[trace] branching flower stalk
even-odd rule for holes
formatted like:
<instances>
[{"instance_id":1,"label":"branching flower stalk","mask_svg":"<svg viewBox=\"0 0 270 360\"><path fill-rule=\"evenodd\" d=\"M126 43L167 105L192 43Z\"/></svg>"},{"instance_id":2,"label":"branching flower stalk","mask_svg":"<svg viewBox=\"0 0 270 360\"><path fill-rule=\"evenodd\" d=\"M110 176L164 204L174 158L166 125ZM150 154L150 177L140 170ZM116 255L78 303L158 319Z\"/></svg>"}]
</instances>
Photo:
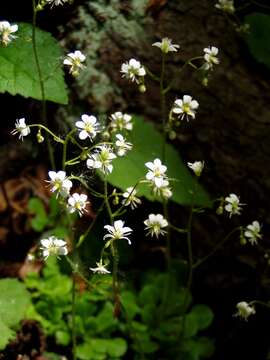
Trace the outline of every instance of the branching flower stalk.
<instances>
[{"instance_id":1,"label":"branching flower stalk","mask_svg":"<svg viewBox=\"0 0 270 360\"><path fill-rule=\"evenodd\" d=\"M39 131L42 129L47 132L51 137L52 135L53 140L62 144L64 144L64 140L60 138L49 129L48 128L48 127L41 124L32 124L28 125L29 128L33 127L37 127Z\"/></svg>"},{"instance_id":2,"label":"branching flower stalk","mask_svg":"<svg viewBox=\"0 0 270 360\"><path fill-rule=\"evenodd\" d=\"M36 1L32 0L33 17L32 20L32 42L35 61L37 68L38 75L40 87L42 102L42 121L44 125L48 128L47 117L46 103L45 96L45 88L44 81L42 73L39 59L38 54L36 40L36 20L38 9L37 11ZM56 167L54 158L53 149L50 140L46 137L46 142L48 150L50 162L53 170L54 168L54 171Z\"/></svg>"},{"instance_id":3,"label":"branching flower stalk","mask_svg":"<svg viewBox=\"0 0 270 360\"><path fill-rule=\"evenodd\" d=\"M221 249L224 244L230 239L233 234L241 230L241 227L236 227L225 236L212 250L212 251L202 258L193 264L193 270L197 269L200 266L204 263L211 257L220 249Z\"/></svg>"},{"instance_id":4,"label":"branching flower stalk","mask_svg":"<svg viewBox=\"0 0 270 360\"><path fill-rule=\"evenodd\" d=\"M117 317L119 313L120 309L119 287L118 278L118 268L119 258L117 246L117 242L113 240L112 240L110 244L110 248L113 262L112 277L113 275L113 282L114 306L114 315ZM108 185L107 180L105 174L104 185L104 199L111 225L113 224L114 216L114 215L111 208L108 195Z\"/></svg>"},{"instance_id":5,"label":"branching flower stalk","mask_svg":"<svg viewBox=\"0 0 270 360\"><path fill-rule=\"evenodd\" d=\"M72 139L72 135L76 132L76 129L72 129L68 134L65 139L63 146L63 150L62 165L62 169L65 170L66 164L67 150L68 142Z\"/></svg>"},{"instance_id":6,"label":"branching flower stalk","mask_svg":"<svg viewBox=\"0 0 270 360\"><path fill-rule=\"evenodd\" d=\"M103 200L102 204L100 206L97 211L95 216L91 223L85 232L81 235L77 244L76 247L79 248L90 233L94 226L100 213L101 213L105 205L105 200Z\"/></svg>"},{"instance_id":7,"label":"branching flower stalk","mask_svg":"<svg viewBox=\"0 0 270 360\"><path fill-rule=\"evenodd\" d=\"M72 309L71 320L71 324L72 330L71 328L72 336L72 352L73 360L76 360L77 358L76 353L77 353L76 349L77 345L76 330L76 281L75 272L73 272L72 277Z\"/></svg>"},{"instance_id":8,"label":"branching flower stalk","mask_svg":"<svg viewBox=\"0 0 270 360\"><path fill-rule=\"evenodd\" d=\"M191 235L192 227L193 217L197 191L198 189L198 183L197 178L195 184L192 194L192 199L190 211L188 219L186 235L187 240L188 260L188 270L187 281L185 290L185 294L183 304L183 314L181 334L183 338L185 335L186 321L186 317L188 309L188 298L191 290L193 277L193 258L192 237L192 233Z\"/></svg>"}]
</instances>

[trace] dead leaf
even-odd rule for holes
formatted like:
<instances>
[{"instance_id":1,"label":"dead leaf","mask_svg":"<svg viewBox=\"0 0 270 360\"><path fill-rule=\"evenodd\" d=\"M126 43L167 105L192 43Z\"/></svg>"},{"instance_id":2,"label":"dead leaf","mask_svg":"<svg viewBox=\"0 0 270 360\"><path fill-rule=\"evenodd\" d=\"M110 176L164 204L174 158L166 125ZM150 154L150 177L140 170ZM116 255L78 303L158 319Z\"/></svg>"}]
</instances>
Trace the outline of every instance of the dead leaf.
<instances>
[{"instance_id":1,"label":"dead leaf","mask_svg":"<svg viewBox=\"0 0 270 360\"><path fill-rule=\"evenodd\" d=\"M146 8L146 13L154 13L158 12L167 4L168 0L149 0L149 1Z\"/></svg>"}]
</instances>

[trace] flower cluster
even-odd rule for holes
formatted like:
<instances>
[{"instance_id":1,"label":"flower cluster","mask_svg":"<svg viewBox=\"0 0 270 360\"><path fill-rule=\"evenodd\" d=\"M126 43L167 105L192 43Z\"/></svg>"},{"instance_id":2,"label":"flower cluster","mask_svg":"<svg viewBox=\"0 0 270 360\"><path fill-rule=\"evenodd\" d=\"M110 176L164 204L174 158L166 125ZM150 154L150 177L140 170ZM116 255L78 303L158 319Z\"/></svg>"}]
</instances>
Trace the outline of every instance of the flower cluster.
<instances>
[{"instance_id":1,"label":"flower cluster","mask_svg":"<svg viewBox=\"0 0 270 360\"><path fill-rule=\"evenodd\" d=\"M121 157L125 155L127 151L131 150L132 148L132 144L126 141L126 139L120 134L116 134L116 138L117 140L115 141L116 153L117 155Z\"/></svg>"},{"instance_id":2,"label":"flower cluster","mask_svg":"<svg viewBox=\"0 0 270 360\"><path fill-rule=\"evenodd\" d=\"M204 166L204 161L196 161L193 163L189 162L187 163L189 168L192 170L197 177L201 177L200 176L203 170Z\"/></svg>"},{"instance_id":3,"label":"flower cluster","mask_svg":"<svg viewBox=\"0 0 270 360\"><path fill-rule=\"evenodd\" d=\"M82 194L74 193L70 196L70 191L73 185L71 180L66 176L66 172L61 170L57 172L53 171L49 171L48 175L49 175L50 180L48 181L51 188L51 192L55 192L57 197L60 195L63 199L67 199L67 208L70 213L78 212L81 217L86 211L87 213L86 207L88 203L86 194Z\"/></svg>"},{"instance_id":4,"label":"flower cluster","mask_svg":"<svg viewBox=\"0 0 270 360\"><path fill-rule=\"evenodd\" d=\"M129 238L128 237L131 233L133 231L131 228L127 227L124 226L124 221L120 220L118 220L114 222L113 225L105 225L104 228L109 232L102 238L107 241L105 246L109 246L112 241L123 239L128 241L128 244L131 244L131 242Z\"/></svg>"},{"instance_id":5,"label":"flower cluster","mask_svg":"<svg viewBox=\"0 0 270 360\"><path fill-rule=\"evenodd\" d=\"M30 130L29 126L27 126L25 122L25 118L21 118L21 119L16 120L15 125L15 129L11 131L11 134L14 135L18 133L19 135L19 139L24 139L22 138L30 134Z\"/></svg>"},{"instance_id":6,"label":"flower cluster","mask_svg":"<svg viewBox=\"0 0 270 360\"><path fill-rule=\"evenodd\" d=\"M132 118L132 116L128 114L124 114L121 112L116 112L111 115L110 120L111 120L110 125L113 131L120 131L127 130L129 131L133 129Z\"/></svg>"},{"instance_id":7,"label":"flower cluster","mask_svg":"<svg viewBox=\"0 0 270 360\"><path fill-rule=\"evenodd\" d=\"M101 128L95 116L83 114L81 117L81 121L77 121L75 124L79 132L79 138L82 140L89 138L92 142Z\"/></svg>"},{"instance_id":8,"label":"flower cluster","mask_svg":"<svg viewBox=\"0 0 270 360\"><path fill-rule=\"evenodd\" d=\"M233 13L235 12L234 1L232 0L218 0L218 3L216 4L215 5L216 8L222 11L229 13Z\"/></svg>"},{"instance_id":9,"label":"flower cluster","mask_svg":"<svg viewBox=\"0 0 270 360\"><path fill-rule=\"evenodd\" d=\"M51 192L55 192L57 197L60 195L64 198L66 198L69 194L72 187L72 181L67 178L66 173L65 171L59 171L57 172L53 171L49 171L48 174L50 180L48 181L51 187Z\"/></svg>"},{"instance_id":10,"label":"flower cluster","mask_svg":"<svg viewBox=\"0 0 270 360\"><path fill-rule=\"evenodd\" d=\"M166 231L162 229L168 226L168 221L160 214L150 214L148 218L148 219L145 220L144 223L146 226L146 228L144 229L148 230L147 235L151 235L152 238L154 235L158 238L159 235L163 235L167 232Z\"/></svg>"},{"instance_id":11,"label":"flower cluster","mask_svg":"<svg viewBox=\"0 0 270 360\"><path fill-rule=\"evenodd\" d=\"M167 54L169 52L177 52L180 47L180 46L176 44L172 44L172 40L166 37L161 40L161 42L156 42L151 45L157 47L165 54Z\"/></svg>"},{"instance_id":12,"label":"flower cluster","mask_svg":"<svg viewBox=\"0 0 270 360\"><path fill-rule=\"evenodd\" d=\"M96 262L97 267L93 268L90 268L91 271L98 274L109 274L110 272L110 271L106 269L106 264L103 264L103 260L102 259L98 262Z\"/></svg>"},{"instance_id":13,"label":"flower cluster","mask_svg":"<svg viewBox=\"0 0 270 360\"><path fill-rule=\"evenodd\" d=\"M203 69L207 71L212 70L214 65L215 65L219 64L219 60L217 57L219 50L218 48L213 46L208 46L210 47L204 48L204 56L205 64L203 65Z\"/></svg>"},{"instance_id":14,"label":"flower cluster","mask_svg":"<svg viewBox=\"0 0 270 360\"><path fill-rule=\"evenodd\" d=\"M161 196L166 199L172 196L172 193L169 187L169 183L168 178L166 173L167 169L167 167L166 166L162 164L160 159L156 158L153 162L149 162L145 163L146 168L147 166L148 171L146 175L146 180L149 181L153 189L153 191L156 195Z\"/></svg>"},{"instance_id":15,"label":"flower cluster","mask_svg":"<svg viewBox=\"0 0 270 360\"><path fill-rule=\"evenodd\" d=\"M73 213L78 212L80 217L81 216L87 212L86 207L88 203L86 194L82 194L74 193L69 197L68 202L68 208L70 213Z\"/></svg>"},{"instance_id":16,"label":"flower cluster","mask_svg":"<svg viewBox=\"0 0 270 360\"><path fill-rule=\"evenodd\" d=\"M86 163L87 167L90 169L99 169L106 175L112 172L113 169L112 160L116 158L116 156L113 152L112 148L108 145L99 145L98 147L97 145L95 152L89 154L89 157Z\"/></svg>"},{"instance_id":17,"label":"flower cluster","mask_svg":"<svg viewBox=\"0 0 270 360\"><path fill-rule=\"evenodd\" d=\"M82 51L77 50L76 51L72 53L68 53L66 57L63 62L63 64L69 66L70 68L69 72L75 77L79 75L79 71L85 67L83 64L83 63L86 59L85 55L81 52Z\"/></svg>"},{"instance_id":18,"label":"flower cluster","mask_svg":"<svg viewBox=\"0 0 270 360\"><path fill-rule=\"evenodd\" d=\"M5 46L7 46L10 42L16 38L16 36L12 34L18 31L18 24L12 25L7 21L1 21L0 24L0 35L1 43Z\"/></svg>"},{"instance_id":19,"label":"flower cluster","mask_svg":"<svg viewBox=\"0 0 270 360\"><path fill-rule=\"evenodd\" d=\"M240 203L240 198L236 195L232 193L233 194L231 194L225 198L225 205L224 209L228 212L230 217L233 215L240 215L242 210L242 203Z\"/></svg>"},{"instance_id":20,"label":"flower cluster","mask_svg":"<svg viewBox=\"0 0 270 360\"><path fill-rule=\"evenodd\" d=\"M242 301L238 303L237 304L236 306L237 310L237 314L236 312L235 316L238 316L246 321L247 321L250 315L254 315L256 312L254 306L247 303L248 302Z\"/></svg>"},{"instance_id":21,"label":"flower cluster","mask_svg":"<svg viewBox=\"0 0 270 360\"><path fill-rule=\"evenodd\" d=\"M68 253L67 245L66 241L57 238L53 236L49 236L51 237L40 240L41 246L40 248L42 252L42 254L45 260L50 256L54 256L67 255Z\"/></svg>"},{"instance_id":22,"label":"flower cluster","mask_svg":"<svg viewBox=\"0 0 270 360\"><path fill-rule=\"evenodd\" d=\"M261 226L259 222L258 221L254 221L246 227L243 234L245 239L252 245L256 245L258 242L258 240L262 238L261 231Z\"/></svg>"},{"instance_id":23,"label":"flower cluster","mask_svg":"<svg viewBox=\"0 0 270 360\"><path fill-rule=\"evenodd\" d=\"M121 69L122 76L133 82L137 83L139 85L139 89L141 92L145 92L146 90L144 83L144 78L146 74L146 70L145 69L138 60L132 58L129 61L122 64Z\"/></svg>"},{"instance_id":24,"label":"flower cluster","mask_svg":"<svg viewBox=\"0 0 270 360\"><path fill-rule=\"evenodd\" d=\"M123 198L122 203L124 206L128 206L130 205L132 210L136 208L137 208L137 206L141 204L141 200L136 196L137 192L135 188L133 187L128 187L124 193L122 195L124 199Z\"/></svg>"},{"instance_id":25,"label":"flower cluster","mask_svg":"<svg viewBox=\"0 0 270 360\"><path fill-rule=\"evenodd\" d=\"M174 114L182 120L186 118L188 121L190 117L195 119L196 111L199 107L199 103L190 96L188 95L184 95L182 99L176 99L174 102L172 109L172 113Z\"/></svg>"},{"instance_id":26,"label":"flower cluster","mask_svg":"<svg viewBox=\"0 0 270 360\"><path fill-rule=\"evenodd\" d=\"M45 0L47 4L51 5L52 7L55 6L63 5L65 3L69 1L70 0Z\"/></svg>"}]
</instances>

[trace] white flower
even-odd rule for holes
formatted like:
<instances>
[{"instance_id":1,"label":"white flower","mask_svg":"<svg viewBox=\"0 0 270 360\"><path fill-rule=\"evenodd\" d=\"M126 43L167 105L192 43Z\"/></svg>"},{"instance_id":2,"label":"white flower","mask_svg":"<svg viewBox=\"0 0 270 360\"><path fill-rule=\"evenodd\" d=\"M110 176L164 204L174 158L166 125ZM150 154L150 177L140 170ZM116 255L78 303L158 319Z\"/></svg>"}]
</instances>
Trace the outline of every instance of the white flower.
<instances>
[{"instance_id":1,"label":"white flower","mask_svg":"<svg viewBox=\"0 0 270 360\"><path fill-rule=\"evenodd\" d=\"M204 69L207 70L211 69L213 66L214 65L219 64L219 60L217 57L217 55L219 51L217 47L211 46L211 47L209 46L208 48L204 48L204 59L206 62L203 66Z\"/></svg>"},{"instance_id":2,"label":"white flower","mask_svg":"<svg viewBox=\"0 0 270 360\"><path fill-rule=\"evenodd\" d=\"M40 241L41 245L41 249L45 260L51 255L57 256L62 255L67 255L68 252L67 245L66 241L59 239L53 236L48 237L50 238L44 239L43 239Z\"/></svg>"},{"instance_id":3,"label":"white flower","mask_svg":"<svg viewBox=\"0 0 270 360\"><path fill-rule=\"evenodd\" d=\"M185 95L184 94L183 99L179 99L175 100L172 110L172 112L182 118L181 119L182 121L186 115L186 117L188 121L188 116L192 116L190 117L195 118L196 110L199 106L199 103L195 100L193 100L191 96L187 95Z\"/></svg>"},{"instance_id":4,"label":"white flower","mask_svg":"<svg viewBox=\"0 0 270 360\"><path fill-rule=\"evenodd\" d=\"M102 238L105 240L109 239L109 241L107 244L114 240L124 239L128 241L129 244L131 244L131 242L129 238L127 236L131 235L132 229L128 227L124 227L124 223L122 220L118 220L113 223L113 226L109 225L105 225L104 228L109 232Z\"/></svg>"},{"instance_id":5,"label":"white flower","mask_svg":"<svg viewBox=\"0 0 270 360\"><path fill-rule=\"evenodd\" d=\"M89 269L95 273L102 274L106 274L110 273L110 271L106 269L106 265L104 264L103 263L101 258L100 262L96 262L97 267L95 268L91 268Z\"/></svg>"},{"instance_id":6,"label":"white flower","mask_svg":"<svg viewBox=\"0 0 270 360\"><path fill-rule=\"evenodd\" d=\"M30 134L30 130L29 126L27 126L25 122L25 118L21 118L21 119L16 120L15 124L15 128L16 129L12 130L11 134L14 135L18 133L19 133L19 139L22 139L23 141L23 137L28 135Z\"/></svg>"},{"instance_id":7,"label":"white flower","mask_svg":"<svg viewBox=\"0 0 270 360\"><path fill-rule=\"evenodd\" d=\"M169 182L166 177L164 180L163 178L159 184L160 186L158 187L153 184L153 191L155 195L160 196L165 199L167 199L171 197L172 196L172 192L169 186Z\"/></svg>"},{"instance_id":8,"label":"white flower","mask_svg":"<svg viewBox=\"0 0 270 360\"><path fill-rule=\"evenodd\" d=\"M66 177L66 172L64 171L59 171L57 172L53 171L49 171L48 173L50 180L48 181L52 187L51 190L51 192L57 192L57 197L60 193L61 196L66 197L67 197L69 193L72 186L72 182Z\"/></svg>"},{"instance_id":9,"label":"white flower","mask_svg":"<svg viewBox=\"0 0 270 360\"><path fill-rule=\"evenodd\" d=\"M133 126L132 121L131 123L132 117L132 116L128 114L124 114L121 112L115 112L115 113L111 115L111 124L110 122L111 127L115 130L121 130L119 131L126 130L132 130Z\"/></svg>"},{"instance_id":10,"label":"white flower","mask_svg":"<svg viewBox=\"0 0 270 360\"><path fill-rule=\"evenodd\" d=\"M64 59L63 64L66 65L70 66L70 68L69 72L74 76L78 76L79 72L79 70L84 68L85 67L82 63L84 62L86 58L84 54L83 54L78 50L73 53L70 53L66 55L68 56Z\"/></svg>"},{"instance_id":11,"label":"white flower","mask_svg":"<svg viewBox=\"0 0 270 360\"><path fill-rule=\"evenodd\" d=\"M151 45L154 46L155 46L160 48L163 53L167 54L169 52L177 52L180 46L176 44L172 44L172 40L166 37L161 40L161 42L156 42Z\"/></svg>"},{"instance_id":12,"label":"white flower","mask_svg":"<svg viewBox=\"0 0 270 360\"><path fill-rule=\"evenodd\" d=\"M154 215L156 214L150 214L147 220L143 221L146 226L145 230L149 230L147 234L148 235L149 233L152 237L154 235L158 238L159 234L164 235L166 232L163 228L168 226L168 223L166 219L160 214Z\"/></svg>"},{"instance_id":13,"label":"white flower","mask_svg":"<svg viewBox=\"0 0 270 360\"><path fill-rule=\"evenodd\" d=\"M18 31L18 25L12 25L7 21L1 21L0 24L0 35L1 41L6 47L14 38L15 40L16 36L12 34Z\"/></svg>"},{"instance_id":14,"label":"white flower","mask_svg":"<svg viewBox=\"0 0 270 360\"><path fill-rule=\"evenodd\" d=\"M70 213L78 212L81 217L85 212L87 212L86 207L88 203L87 200L87 196L86 194L82 194L74 193L69 197L68 202L68 209Z\"/></svg>"},{"instance_id":15,"label":"white flower","mask_svg":"<svg viewBox=\"0 0 270 360\"><path fill-rule=\"evenodd\" d=\"M128 151L132 149L132 144L128 142L126 142L125 138L120 134L116 134L116 137L117 139L115 143L117 149L116 150L116 154L121 157L122 155L123 157L126 153Z\"/></svg>"},{"instance_id":16,"label":"white flower","mask_svg":"<svg viewBox=\"0 0 270 360\"><path fill-rule=\"evenodd\" d=\"M128 206L131 205L131 209L133 209L137 208L137 206L141 204L141 200L137 197L136 196L137 191L136 190L134 187L128 187L124 193L122 195L124 198L122 202L122 203L124 206Z\"/></svg>"},{"instance_id":17,"label":"white flower","mask_svg":"<svg viewBox=\"0 0 270 360\"><path fill-rule=\"evenodd\" d=\"M226 206L225 204L225 210L230 213L230 217L233 215L240 215L242 210L241 206L244 205L240 203L240 200L238 196L232 193L227 197L225 199Z\"/></svg>"},{"instance_id":18,"label":"white flower","mask_svg":"<svg viewBox=\"0 0 270 360\"><path fill-rule=\"evenodd\" d=\"M93 139L97 133L100 129L100 127L95 116L83 114L81 117L81 120L83 121L77 121L75 124L79 131L79 137L81 140L85 140L88 136L92 142Z\"/></svg>"},{"instance_id":19,"label":"white flower","mask_svg":"<svg viewBox=\"0 0 270 360\"><path fill-rule=\"evenodd\" d=\"M238 305L236 305L238 312L234 315L240 317L247 321L249 316L255 314L256 312L254 306L248 304L247 302L243 301L236 304Z\"/></svg>"},{"instance_id":20,"label":"white flower","mask_svg":"<svg viewBox=\"0 0 270 360\"><path fill-rule=\"evenodd\" d=\"M146 72L144 68L139 61L138 61L134 59L131 59L127 62L122 64L120 73L121 72L123 75L123 77L125 77L133 82L135 81L137 83L141 83L143 79L146 74Z\"/></svg>"},{"instance_id":21,"label":"white flower","mask_svg":"<svg viewBox=\"0 0 270 360\"><path fill-rule=\"evenodd\" d=\"M166 187L161 187L160 190L161 197L165 199L169 199L173 194L170 188L165 186Z\"/></svg>"},{"instance_id":22,"label":"white flower","mask_svg":"<svg viewBox=\"0 0 270 360\"><path fill-rule=\"evenodd\" d=\"M260 234L261 228L261 227L258 221L253 221L252 224L248 225L245 230L244 233L244 235L251 244L252 245L258 244L257 243L258 239L261 239L262 235Z\"/></svg>"},{"instance_id":23,"label":"white flower","mask_svg":"<svg viewBox=\"0 0 270 360\"><path fill-rule=\"evenodd\" d=\"M234 2L233 0L218 0L218 3L216 4L215 5L216 8L225 12L232 13L236 12L235 11Z\"/></svg>"},{"instance_id":24,"label":"white flower","mask_svg":"<svg viewBox=\"0 0 270 360\"><path fill-rule=\"evenodd\" d=\"M113 168L113 165L111 164L112 160L116 158L116 156L112 151L112 150L109 146L105 145L97 146L98 150L94 153L89 155L89 159L87 161L87 167L90 169L100 169L104 174L108 174L112 172Z\"/></svg>"},{"instance_id":25,"label":"white flower","mask_svg":"<svg viewBox=\"0 0 270 360\"><path fill-rule=\"evenodd\" d=\"M192 169L196 176L199 177L201 174L203 170L204 166L204 161L195 161L194 163L188 162L187 164L190 169Z\"/></svg>"},{"instance_id":26,"label":"white flower","mask_svg":"<svg viewBox=\"0 0 270 360\"><path fill-rule=\"evenodd\" d=\"M46 0L47 4L51 4L52 7L55 6L63 5L64 3L70 1L68 0Z\"/></svg>"},{"instance_id":27,"label":"white flower","mask_svg":"<svg viewBox=\"0 0 270 360\"><path fill-rule=\"evenodd\" d=\"M156 158L153 162L149 162L145 163L145 166L150 170L146 175L146 179L152 182L153 182L156 187L161 187L163 184L164 177L166 176L167 167L161 163L160 159Z\"/></svg>"}]
</instances>

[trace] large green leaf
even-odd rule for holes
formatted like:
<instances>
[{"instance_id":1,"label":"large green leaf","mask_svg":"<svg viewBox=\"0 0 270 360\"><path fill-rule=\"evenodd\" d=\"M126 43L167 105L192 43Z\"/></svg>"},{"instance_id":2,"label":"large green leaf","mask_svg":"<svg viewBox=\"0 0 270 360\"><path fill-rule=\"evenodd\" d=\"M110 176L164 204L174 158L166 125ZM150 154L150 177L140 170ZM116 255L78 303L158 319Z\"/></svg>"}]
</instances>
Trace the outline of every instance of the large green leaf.
<instances>
[{"instance_id":1,"label":"large green leaf","mask_svg":"<svg viewBox=\"0 0 270 360\"><path fill-rule=\"evenodd\" d=\"M121 338L114 337L113 339L104 339L94 338L90 339L77 347L77 355L79 359L84 360L94 360L117 359L123 356L127 350L127 344L125 340Z\"/></svg>"},{"instance_id":2,"label":"large green leaf","mask_svg":"<svg viewBox=\"0 0 270 360\"><path fill-rule=\"evenodd\" d=\"M0 92L8 92L13 95L19 94L25 97L31 97L40 100L42 99L37 67L35 61L32 42L32 25L23 23L20 23L16 39L11 42L7 47L0 47ZM60 47L50 33L36 29L36 37L37 49L45 90L45 99L58 103L67 104L68 101L66 88L64 80L63 71L61 68L61 59L62 53Z\"/></svg>"},{"instance_id":3,"label":"large green leaf","mask_svg":"<svg viewBox=\"0 0 270 360\"><path fill-rule=\"evenodd\" d=\"M15 332L12 330L7 326L6 326L4 322L0 319L0 335L1 333L0 340L0 350L2 350L5 348L9 341L13 339L15 335Z\"/></svg>"},{"instance_id":4,"label":"large green leaf","mask_svg":"<svg viewBox=\"0 0 270 360\"><path fill-rule=\"evenodd\" d=\"M186 315L185 322L186 325L185 334L186 337L191 337L199 333L197 332L206 328L212 323L213 319L214 316L212 311L208 306L204 305L196 305L192 308L191 312Z\"/></svg>"},{"instance_id":5,"label":"large green leaf","mask_svg":"<svg viewBox=\"0 0 270 360\"><path fill-rule=\"evenodd\" d=\"M254 13L246 16L245 20L250 26L250 31L246 38L247 44L251 53L256 59L258 61L264 64L270 69L270 45L269 41L270 27L270 15L259 13Z\"/></svg>"},{"instance_id":6,"label":"large green leaf","mask_svg":"<svg viewBox=\"0 0 270 360\"><path fill-rule=\"evenodd\" d=\"M44 229L48 223L48 218L43 202L38 198L31 198L28 203L28 209L34 216L31 222L32 228L36 231L40 232L44 230Z\"/></svg>"},{"instance_id":7,"label":"large green leaf","mask_svg":"<svg viewBox=\"0 0 270 360\"><path fill-rule=\"evenodd\" d=\"M114 160L114 170L108 177L108 181L114 186L116 186L124 190L128 187L134 185L140 179L145 177L147 170L145 166L145 162L152 161L156 158L162 159L162 148L163 138L161 134L155 129L154 124L145 121L139 117L134 118L134 128L130 140L133 144L133 148L124 158L118 158ZM173 193L172 200L181 205L190 205L192 202L192 192L195 186L195 181L191 173L181 159L177 151L170 145L166 143L166 161L164 162L168 168L168 177L176 180L172 181ZM201 186L198 186L195 202L198 205L210 206L210 200L206 192ZM155 199L149 187L146 184L139 187L139 193L151 201Z\"/></svg>"},{"instance_id":8,"label":"large green leaf","mask_svg":"<svg viewBox=\"0 0 270 360\"><path fill-rule=\"evenodd\" d=\"M27 308L30 304L30 296L25 287L22 283L15 279L2 279L0 282L0 336L0 350L4 349L8 342L14 335L15 333L12 329L18 325L18 324L23 318Z\"/></svg>"}]
</instances>

